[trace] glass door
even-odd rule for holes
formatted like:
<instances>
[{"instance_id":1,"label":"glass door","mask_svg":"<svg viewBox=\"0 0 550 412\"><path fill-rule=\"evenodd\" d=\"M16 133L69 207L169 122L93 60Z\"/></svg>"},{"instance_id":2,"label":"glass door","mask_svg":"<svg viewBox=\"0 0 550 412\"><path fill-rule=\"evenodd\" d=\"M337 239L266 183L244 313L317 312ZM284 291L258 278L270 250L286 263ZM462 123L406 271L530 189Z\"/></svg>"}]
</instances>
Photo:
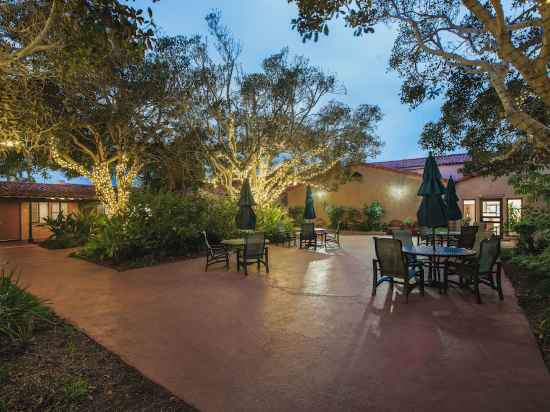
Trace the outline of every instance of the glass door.
<instances>
[{"instance_id":1,"label":"glass door","mask_svg":"<svg viewBox=\"0 0 550 412\"><path fill-rule=\"evenodd\" d=\"M484 225L486 231L491 232L500 237L501 232L502 222L502 199L488 199L481 201L481 213L480 220Z\"/></svg>"}]
</instances>

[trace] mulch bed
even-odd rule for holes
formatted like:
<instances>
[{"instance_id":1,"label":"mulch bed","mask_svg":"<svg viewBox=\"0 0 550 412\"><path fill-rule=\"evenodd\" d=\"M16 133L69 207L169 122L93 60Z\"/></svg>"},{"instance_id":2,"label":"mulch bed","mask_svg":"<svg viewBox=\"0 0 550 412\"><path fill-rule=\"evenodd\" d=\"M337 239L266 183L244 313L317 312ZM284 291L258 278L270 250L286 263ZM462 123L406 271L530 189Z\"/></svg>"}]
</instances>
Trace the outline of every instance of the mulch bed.
<instances>
[{"instance_id":1,"label":"mulch bed","mask_svg":"<svg viewBox=\"0 0 550 412\"><path fill-rule=\"evenodd\" d=\"M546 365L550 372L550 337L548 334L548 326L544 325L550 321L548 318L548 311L550 307L550 295L540 294L540 277L535 274L509 262L505 262L503 266L506 274L514 286L519 305L522 307L537 341Z\"/></svg>"},{"instance_id":2,"label":"mulch bed","mask_svg":"<svg viewBox=\"0 0 550 412\"><path fill-rule=\"evenodd\" d=\"M31 342L22 348L0 347L0 412L36 411L198 411L196 409L158 385L146 378L119 358L67 323L56 318L54 324L36 333Z\"/></svg>"}]
</instances>

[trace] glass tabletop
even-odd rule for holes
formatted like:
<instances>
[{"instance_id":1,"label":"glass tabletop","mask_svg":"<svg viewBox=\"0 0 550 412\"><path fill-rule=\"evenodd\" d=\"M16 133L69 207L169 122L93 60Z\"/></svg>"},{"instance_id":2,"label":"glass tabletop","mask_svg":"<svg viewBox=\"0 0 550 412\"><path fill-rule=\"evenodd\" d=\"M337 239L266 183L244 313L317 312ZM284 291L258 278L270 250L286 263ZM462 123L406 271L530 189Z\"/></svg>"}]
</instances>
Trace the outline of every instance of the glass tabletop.
<instances>
[{"instance_id":1,"label":"glass tabletop","mask_svg":"<svg viewBox=\"0 0 550 412\"><path fill-rule=\"evenodd\" d=\"M404 246L402 249L404 253L412 255L423 256L451 257L457 257L474 256L476 253L476 251L469 249L455 247L437 246L434 249L433 246L427 246L421 245L419 246Z\"/></svg>"}]
</instances>

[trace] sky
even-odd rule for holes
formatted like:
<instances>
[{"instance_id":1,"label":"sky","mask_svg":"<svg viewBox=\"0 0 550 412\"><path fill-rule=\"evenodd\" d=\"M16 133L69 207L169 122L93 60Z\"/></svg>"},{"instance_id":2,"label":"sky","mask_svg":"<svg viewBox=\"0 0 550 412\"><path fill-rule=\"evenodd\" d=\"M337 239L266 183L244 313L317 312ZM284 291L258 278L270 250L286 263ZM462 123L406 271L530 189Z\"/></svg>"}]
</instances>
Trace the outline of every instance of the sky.
<instances>
[{"instance_id":1,"label":"sky","mask_svg":"<svg viewBox=\"0 0 550 412\"><path fill-rule=\"evenodd\" d=\"M365 103L378 105L385 116L379 124L378 133L385 145L376 160L381 161L417 157L427 155L418 145L418 139L424 124L439 117L440 101L429 102L414 110L400 102L399 90L401 81L396 73L388 71L388 62L396 31L394 27L377 26L375 33L358 38L353 36L352 30L337 21L331 23L330 36L320 36L318 43L310 41L304 44L297 32L291 29L291 19L297 15L296 6L284 0L161 0L157 3L145 0L136 0L133 4L139 8L151 7L156 25L165 35L207 35L207 26L204 18L211 10L219 10L222 15L222 21L242 44L241 60L245 73L259 70L263 59L285 47L289 48L290 53L308 57L312 64L336 75L337 79L346 87L347 94L334 97L352 107Z\"/></svg>"}]
</instances>

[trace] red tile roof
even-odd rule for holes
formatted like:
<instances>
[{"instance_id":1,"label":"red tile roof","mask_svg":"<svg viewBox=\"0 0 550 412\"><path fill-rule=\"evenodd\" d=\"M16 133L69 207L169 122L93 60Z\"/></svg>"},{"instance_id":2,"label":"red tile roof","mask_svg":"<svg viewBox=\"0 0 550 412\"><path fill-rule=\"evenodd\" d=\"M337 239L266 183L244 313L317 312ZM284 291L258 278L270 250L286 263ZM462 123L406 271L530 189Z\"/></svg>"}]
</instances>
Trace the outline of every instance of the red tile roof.
<instances>
[{"instance_id":1,"label":"red tile roof","mask_svg":"<svg viewBox=\"0 0 550 412\"><path fill-rule=\"evenodd\" d=\"M381 162L377 162L369 163L372 165L376 165L403 170L412 169L423 168L427 157L423 157L421 158L405 159ZM467 161L470 160L470 156L465 153L460 154L455 154L439 156L436 156L436 161L439 166L444 165L451 165L462 164Z\"/></svg>"},{"instance_id":2,"label":"red tile roof","mask_svg":"<svg viewBox=\"0 0 550 412\"><path fill-rule=\"evenodd\" d=\"M66 199L89 200L96 199L95 190L94 186L89 185L69 184L49 184L39 183L17 182L0 182L0 198L13 198L36 199Z\"/></svg>"}]
</instances>

